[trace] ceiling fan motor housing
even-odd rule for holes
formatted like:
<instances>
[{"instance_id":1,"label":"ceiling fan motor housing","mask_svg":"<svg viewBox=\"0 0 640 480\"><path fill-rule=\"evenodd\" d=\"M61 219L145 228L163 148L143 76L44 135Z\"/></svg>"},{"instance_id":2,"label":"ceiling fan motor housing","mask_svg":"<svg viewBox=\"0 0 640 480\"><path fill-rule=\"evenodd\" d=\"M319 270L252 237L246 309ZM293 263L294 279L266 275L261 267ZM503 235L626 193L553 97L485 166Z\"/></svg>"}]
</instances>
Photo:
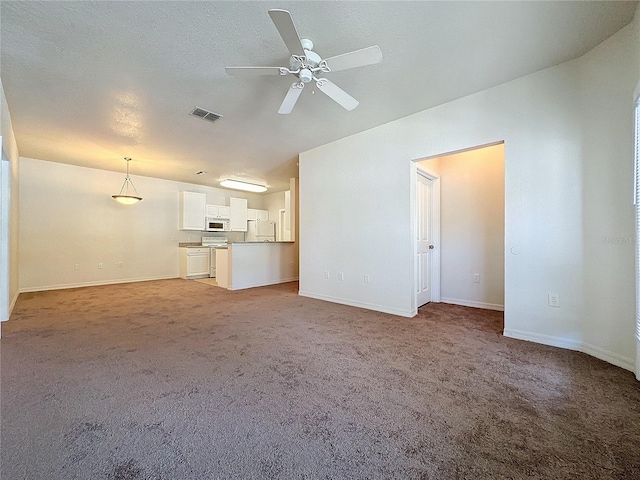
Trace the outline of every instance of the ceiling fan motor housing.
<instances>
[{"instance_id":1,"label":"ceiling fan motor housing","mask_svg":"<svg viewBox=\"0 0 640 480\"><path fill-rule=\"evenodd\" d=\"M314 67L318 66L322 59L321 58L318 54L310 50L305 49L306 58L307 60L307 64L313 67Z\"/></svg>"},{"instance_id":2,"label":"ceiling fan motor housing","mask_svg":"<svg viewBox=\"0 0 640 480\"><path fill-rule=\"evenodd\" d=\"M301 43L304 49L305 55L304 57L293 55L290 60L290 66L292 70L299 70L296 74L301 82L308 83L314 78L313 70L319 65L322 60L318 54L312 51L313 45L312 41L308 39L301 39Z\"/></svg>"},{"instance_id":3,"label":"ceiling fan motor housing","mask_svg":"<svg viewBox=\"0 0 640 480\"><path fill-rule=\"evenodd\" d=\"M305 68L299 72L298 76L300 80L304 83L308 83L312 80L313 76L312 72L309 69Z\"/></svg>"}]
</instances>

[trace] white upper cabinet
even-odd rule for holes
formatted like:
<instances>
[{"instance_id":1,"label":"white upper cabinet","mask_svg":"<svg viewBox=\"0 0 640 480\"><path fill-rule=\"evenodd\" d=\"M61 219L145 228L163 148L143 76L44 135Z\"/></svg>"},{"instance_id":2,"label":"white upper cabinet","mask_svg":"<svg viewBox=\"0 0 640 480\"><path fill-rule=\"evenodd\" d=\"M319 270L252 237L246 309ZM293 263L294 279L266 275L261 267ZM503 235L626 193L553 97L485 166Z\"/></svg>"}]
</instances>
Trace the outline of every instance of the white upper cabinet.
<instances>
[{"instance_id":1,"label":"white upper cabinet","mask_svg":"<svg viewBox=\"0 0 640 480\"><path fill-rule=\"evenodd\" d=\"M268 211L266 210L254 209L248 209L248 220L268 220Z\"/></svg>"},{"instance_id":2,"label":"white upper cabinet","mask_svg":"<svg viewBox=\"0 0 640 480\"><path fill-rule=\"evenodd\" d=\"M219 207L218 205L206 204L206 217L209 218L218 218L219 216Z\"/></svg>"},{"instance_id":3,"label":"white upper cabinet","mask_svg":"<svg viewBox=\"0 0 640 480\"><path fill-rule=\"evenodd\" d=\"M180 194L180 230L196 230L201 231L205 229L205 217L206 195L207 194L195 192L183 191Z\"/></svg>"},{"instance_id":4,"label":"white upper cabinet","mask_svg":"<svg viewBox=\"0 0 640 480\"><path fill-rule=\"evenodd\" d=\"M247 200L245 199L230 197L230 217L229 215L230 222L230 231L239 231L246 232L247 230L248 211L247 206Z\"/></svg>"},{"instance_id":5,"label":"white upper cabinet","mask_svg":"<svg viewBox=\"0 0 640 480\"><path fill-rule=\"evenodd\" d=\"M228 206L208 204L206 206L206 217L209 218L230 219L230 207Z\"/></svg>"},{"instance_id":6,"label":"white upper cabinet","mask_svg":"<svg viewBox=\"0 0 640 480\"><path fill-rule=\"evenodd\" d=\"M219 206L219 214L221 219L230 219L230 207L228 206Z\"/></svg>"}]
</instances>

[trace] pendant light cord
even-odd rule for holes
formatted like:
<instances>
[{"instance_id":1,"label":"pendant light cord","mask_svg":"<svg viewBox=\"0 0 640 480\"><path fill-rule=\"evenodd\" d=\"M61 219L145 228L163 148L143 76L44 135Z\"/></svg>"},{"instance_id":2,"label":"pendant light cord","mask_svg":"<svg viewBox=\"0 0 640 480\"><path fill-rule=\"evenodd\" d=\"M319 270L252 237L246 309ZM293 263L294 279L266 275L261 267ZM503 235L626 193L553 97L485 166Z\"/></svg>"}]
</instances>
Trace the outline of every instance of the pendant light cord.
<instances>
[{"instance_id":1,"label":"pendant light cord","mask_svg":"<svg viewBox=\"0 0 640 480\"><path fill-rule=\"evenodd\" d=\"M123 195L123 191L125 196L126 195L128 194L128 185L130 184L135 192L136 196L140 196L139 195L136 188L131 179L129 173L129 163L132 159L128 157L125 157L126 163L127 161L126 174L125 180L122 187L122 188L119 195Z\"/></svg>"}]
</instances>

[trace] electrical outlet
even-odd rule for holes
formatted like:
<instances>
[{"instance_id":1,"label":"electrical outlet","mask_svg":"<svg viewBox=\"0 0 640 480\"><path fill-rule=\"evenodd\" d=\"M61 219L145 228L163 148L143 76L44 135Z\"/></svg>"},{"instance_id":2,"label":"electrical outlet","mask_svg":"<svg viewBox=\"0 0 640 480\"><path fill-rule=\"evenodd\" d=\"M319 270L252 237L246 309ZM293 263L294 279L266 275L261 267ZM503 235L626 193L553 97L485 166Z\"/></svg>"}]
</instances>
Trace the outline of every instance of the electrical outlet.
<instances>
[{"instance_id":1,"label":"electrical outlet","mask_svg":"<svg viewBox=\"0 0 640 480\"><path fill-rule=\"evenodd\" d=\"M118 268L123 268L124 266L123 262L118 262L117 265Z\"/></svg>"},{"instance_id":2,"label":"electrical outlet","mask_svg":"<svg viewBox=\"0 0 640 480\"><path fill-rule=\"evenodd\" d=\"M103 269L103 263L98 263L98 269Z\"/></svg>"},{"instance_id":3,"label":"electrical outlet","mask_svg":"<svg viewBox=\"0 0 640 480\"><path fill-rule=\"evenodd\" d=\"M74 270L79 270L80 268L80 264L74 264Z\"/></svg>"},{"instance_id":4,"label":"electrical outlet","mask_svg":"<svg viewBox=\"0 0 640 480\"><path fill-rule=\"evenodd\" d=\"M560 305L559 294L555 293L549 293L548 296L548 306L557 308L561 306Z\"/></svg>"},{"instance_id":5,"label":"electrical outlet","mask_svg":"<svg viewBox=\"0 0 640 480\"><path fill-rule=\"evenodd\" d=\"M474 274L474 283L480 283L480 274Z\"/></svg>"},{"instance_id":6,"label":"electrical outlet","mask_svg":"<svg viewBox=\"0 0 640 480\"><path fill-rule=\"evenodd\" d=\"M329 279L330 277L330 273L329 271L325 271L324 273L325 279Z\"/></svg>"},{"instance_id":7,"label":"electrical outlet","mask_svg":"<svg viewBox=\"0 0 640 480\"><path fill-rule=\"evenodd\" d=\"M370 282L370 278L368 274L365 274L364 277L364 283L368 283Z\"/></svg>"},{"instance_id":8,"label":"electrical outlet","mask_svg":"<svg viewBox=\"0 0 640 480\"><path fill-rule=\"evenodd\" d=\"M339 272L338 276L338 280L343 281L344 279L344 274L343 272Z\"/></svg>"}]
</instances>

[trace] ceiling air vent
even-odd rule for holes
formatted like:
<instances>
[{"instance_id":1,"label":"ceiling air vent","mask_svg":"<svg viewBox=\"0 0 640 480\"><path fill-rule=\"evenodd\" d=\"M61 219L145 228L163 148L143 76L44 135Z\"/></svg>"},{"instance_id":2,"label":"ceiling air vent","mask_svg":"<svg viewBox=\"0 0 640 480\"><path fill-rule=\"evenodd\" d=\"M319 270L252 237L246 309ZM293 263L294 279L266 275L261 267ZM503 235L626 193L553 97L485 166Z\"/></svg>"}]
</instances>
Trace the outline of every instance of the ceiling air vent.
<instances>
[{"instance_id":1,"label":"ceiling air vent","mask_svg":"<svg viewBox=\"0 0 640 480\"><path fill-rule=\"evenodd\" d=\"M209 121L214 122L222 118L222 115L217 114L201 108L196 106L190 113L192 115Z\"/></svg>"}]
</instances>

